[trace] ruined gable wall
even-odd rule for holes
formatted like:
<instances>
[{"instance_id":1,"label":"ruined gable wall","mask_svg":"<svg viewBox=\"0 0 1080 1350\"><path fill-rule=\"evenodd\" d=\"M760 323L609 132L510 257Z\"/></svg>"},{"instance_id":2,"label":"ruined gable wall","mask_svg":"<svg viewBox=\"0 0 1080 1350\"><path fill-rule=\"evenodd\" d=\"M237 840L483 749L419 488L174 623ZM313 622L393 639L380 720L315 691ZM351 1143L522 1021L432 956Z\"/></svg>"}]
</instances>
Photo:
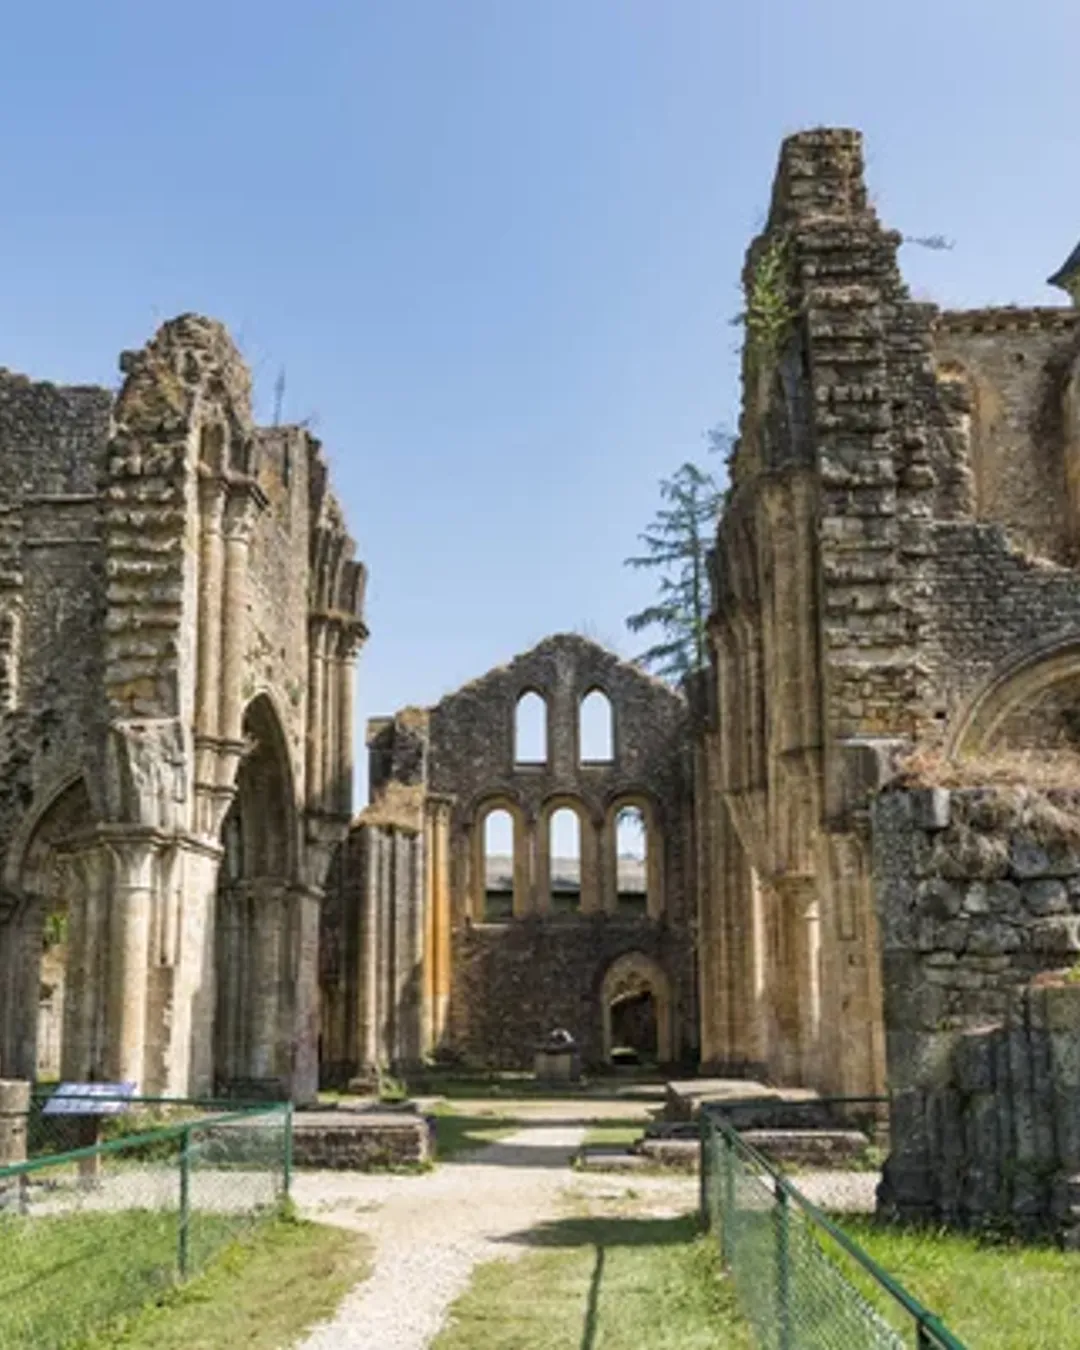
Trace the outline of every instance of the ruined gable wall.
<instances>
[{"instance_id":1,"label":"ruined gable wall","mask_svg":"<svg viewBox=\"0 0 1080 1350\"><path fill-rule=\"evenodd\" d=\"M452 799L447 826L448 876L453 942L449 1033L451 1045L475 1062L520 1068L530 1065L534 1043L560 1021L581 1039L591 1060L602 1058L600 987L611 960L632 950L658 958L675 991L678 1044L687 1052L697 1045L690 899L693 862L689 817L690 765L685 702L667 687L585 639L564 635L545 640L537 648L442 700L430 714L430 790L437 798ZM610 825L612 804L622 797L648 801L662 842L663 914L657 919L627 919L599 913L557 917L532 912L545 906L541 837L552 804L572 799L582 806L582 893L598 903L614 884L601 841ZM510 802L520 814L531 859L526 868L526 912L506 925L476 923L471 898L476 889L476 836L485 799ZM583 696L596 687L611 700L615 724L615 761L611 764L579 764L578 709ZM548 764L514 765L514 724L517 699L531 689L548 699Z\"/></svg>"}]
</instances>

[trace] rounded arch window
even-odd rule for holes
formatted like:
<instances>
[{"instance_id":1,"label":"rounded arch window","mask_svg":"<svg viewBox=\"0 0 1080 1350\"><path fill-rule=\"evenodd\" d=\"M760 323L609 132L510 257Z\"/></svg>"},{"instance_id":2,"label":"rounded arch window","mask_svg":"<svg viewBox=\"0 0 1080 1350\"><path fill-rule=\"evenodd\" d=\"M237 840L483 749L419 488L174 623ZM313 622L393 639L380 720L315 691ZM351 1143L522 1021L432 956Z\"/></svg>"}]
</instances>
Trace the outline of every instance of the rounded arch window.
<instances>
[{"instance_id":1,"label":"rounded arch window","mask_svg":"<svg viewBox=\"0 0 1080 1350\"><path fill-rule=\"evenodd\" d=\"M611 763L614 758L614 721L612 704L607 695L600 689L593 689L586 694L579 705L579 761L583 764Z\"/></svg>"},{"instance_id":2,"label":"rounded arch window","mask_svg":"<svg viewBox=\"0 0 1080 1350\"><path fill-rule=\"evenodd\" d=\"M545 699L534 690L528 690L518 698L515 710L514 745L514 764L546 764L548 757L547 705Z\"/></svg>"},{"instance_id":3,"label":"rounded arch window","mask_svg":"<svg viewBox=\"0 0 1080 1350\"><path fill-rule=\"evenodd\" d=\"M625 917L644 917L648 912L648 825L644 810L638 805L628 804L618 808L615 818L615 838L616 912Z\"/></svg>"},{"instance_id":4,"label":"rounded arch window","mask_svg":"<svg viewBox=\"0 0 1080 1350\"><path fill-rule=\"evenodd\" d=\"M514 821L510 811L502 807L495 807L487 812L482 822L483 874L483 921L491 923L506 922L513 917L515 863Z\"/></svg>"},{"instance_id":5,"label":"rounded arch window","mask_svg":"<svg viewBox=\"0 0 1080 1350\"><path fill-rule=\"evenodd\" d=\"M582 865L582 823L578 811L564 805L551 813L548 823L549 886L550 890L549 904L552 915L578 913L581 903Z\"/></svg>"}]
</instances>

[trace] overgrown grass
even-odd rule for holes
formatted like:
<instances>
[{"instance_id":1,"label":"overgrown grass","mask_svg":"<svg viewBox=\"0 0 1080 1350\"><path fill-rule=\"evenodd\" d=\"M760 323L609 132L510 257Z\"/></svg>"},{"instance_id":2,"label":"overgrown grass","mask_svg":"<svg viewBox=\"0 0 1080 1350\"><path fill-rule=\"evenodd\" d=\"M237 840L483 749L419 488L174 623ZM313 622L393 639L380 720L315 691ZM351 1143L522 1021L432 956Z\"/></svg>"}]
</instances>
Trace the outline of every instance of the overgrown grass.
<instances>
[{"instance_id":1,"label":"overgrown grass","mask_svg":"<svg viewBox=\"0 0 1080 1350\"><path fill-rule=\"evenodd\" d=\"M478 1268L466 1293L452 1306L448 1328L434 1341L434 1350L643 1350L751 1350L750 1335L735 1311L732 1290L720 1270L713 1242L698 1238L693 1218L676 1219L584 1218L556 1221L534 1230L529 1238L536 1249L515 1262L492 1262Z\"/></svg>"},{"instance_id":2,"label":"overgrown grass","mask_svg":"<svg viewBox=\"0 0 1080 1350\"><path fill-rule=\"evenodd\" d=\"M480 1148L512 1133L519 1128L519 1122L512 1118L495 1114L469 1114L458 1112L448 1103L435 1104L432 1113L436 1118L436 1162L445 1161L451 1158Z\"/></svg>"},{"instance_id":3,"label":"overgrown grass","mask_svg":"<svg viewBox=\"0 0 1080 1350\"><path fill-rule=\"evenodd\" d=\"M371 1243L363 1234L295 1220L272 1223L251 1239L231 1245L204 1275L164 1295L159 1302L95 1340L84 1341L77 1350L211 1350L230 1350L241 1345L248 1350L280 1350L293 1344L305 1331L333 1314L347 1292L370 1272Z\"/></svg>"},{"instance_id":4,"label":"overgrown grass","mask_svg":"<svg viewBox=\"0 0 1080 1350\"><path fill-rule=\"evenodd\" d=\"M897 1278L966 1344L984 1350L1080 1350L1080 1253L1065 1253L1051 1247L980 1241L975 1237L882 1226L845 1216L842 1225L885 1269Z\"/></svg>"}]
</instances>

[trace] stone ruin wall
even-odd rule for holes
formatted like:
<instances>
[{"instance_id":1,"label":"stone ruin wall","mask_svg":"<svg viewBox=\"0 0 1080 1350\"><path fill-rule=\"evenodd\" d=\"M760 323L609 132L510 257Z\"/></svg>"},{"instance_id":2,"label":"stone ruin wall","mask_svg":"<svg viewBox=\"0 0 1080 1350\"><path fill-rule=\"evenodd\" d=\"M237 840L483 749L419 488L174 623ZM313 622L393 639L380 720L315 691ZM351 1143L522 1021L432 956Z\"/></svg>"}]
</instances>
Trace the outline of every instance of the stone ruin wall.
<instances>
[{"instance_id":1,"label":"stone ruin wall","mask_svg":"<svg viewBox=\"0 0 1080 1350\"><path fill-rule=\"evenodd\" d=\"M0 374L0 1044L5 1071L34 1076L40 1017L65 1076L132 1078L148 1091L210 1091L223 1066L214 1060L227 1040L241 1076L305 1093L315 1088L317 900L330 851L350 816L352 663L362 636L363 581L317 443L299 428L258 429L250 419L250 377L222 326L187 314L163 326L146 348L121 356L122 390L58 387ZM259 891L258 923L235 961L223 954L222 904L214 901L225 824L238 807L248 859L239 889ZM60 994L51 1026L37 1004L40 963ZM43 929L54 909L65 917L64 940L42 953Z\"/></svg>"},{"instance_id":2,"label":"stone ruin wall","mask_svg":"<svg viewBox=\"0 0 1080 1350\"><path fill-rule=\"evenodd\" d=\"M925 761L1074 747L1080 678L1080 579L1073 569L1080 519L1075 509L1080 331L1073 309L1006 309L951 313L911 301L896 262L899 235L882 228L867 200L858 133L825 129L798 134L783 144L768 224L748 252L745 282L750 313L761 267L781 249L780 292L788 322L771 346L748 324L739 440L732 461L732 491L718 533L714 567L710 670L694 689L703 1056L707 1064L844 1093L881 1091L887 1080L870 812L875 797L911 752Z\"/></svg>"},{"instance_id":3,"label":"stone ruin wall","mask_svg":"<svg viewBox=\"0 0 1080 1350\"><path fill-rule=\"evenodd\" d=\"M1080 1240L1080 981L1080 865L1080 792L993 787L885 791L874 806L874 876L881 932L891 1108L891 1150L878 1198L883 1212L919 1222L1005 1227L1028 1233L1052 1232L1073 1242Z\"/></svg>"},{"instance_id":4,"label":"stone ruin wall","mask_svg":"<svg viewBox=\"0 0 1080 1350\"><path fill-rule=\"evenodd\" d=\"M325 1041L342 1064L409 1063L433 1052L500 1069L531 1067L534 1048L558 1024L578 1037L588 1063L603 1063L604 983L625 967L626 978L659 981L675 1059L694 1056L698 1018L693 963L693 864L689 793L690 752L685 702L670 689L586 639L561 634L462 688L428 710L412 709L370 724L372 802L353 829L345 899L324 945L340 954L327 973ZM631 918L613 913L615 879L609 866L616 809L623 802L641 805L650 822L649 917ZM550 813L569 804L581 817L581 912L563 916L548 914L546 829ZM489 809L507 809L515 823L514 917L502 922L485 921L482 891L482 830ZM593 688L609 697L615 725L615 762L580 764L577 746L579 701ZM540 692L548 704L547 764L514 764L516 701L527 691ZM359 1000L358 1037L352 1040L345 1011Z\"/></svg>"}]
</instances>

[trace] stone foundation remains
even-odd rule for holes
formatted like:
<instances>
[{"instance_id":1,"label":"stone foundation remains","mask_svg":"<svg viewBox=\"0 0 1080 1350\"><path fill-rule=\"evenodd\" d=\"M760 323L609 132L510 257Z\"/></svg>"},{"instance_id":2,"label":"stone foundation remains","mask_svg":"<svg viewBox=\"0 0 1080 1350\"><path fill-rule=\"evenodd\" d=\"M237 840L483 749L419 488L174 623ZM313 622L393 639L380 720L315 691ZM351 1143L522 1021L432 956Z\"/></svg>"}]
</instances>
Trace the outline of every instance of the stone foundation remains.
<instances>
[{"instance_id":1,"label":"stone foundation remains","mask_svg":"<svg viewBox=\"0 0 1080 1350\"><path fill-rule=\"evenodd\" d=\"M880 1193L882 1211L918 1221L973 1226L993 1225L1031 1234L1050 1232L1080 1242L1080 982L1080 872L1080 791L1048 792L1023 787L885 792L874 805L874 862L882 937L892 1145Z\"/></svg>"}]
</instances>

